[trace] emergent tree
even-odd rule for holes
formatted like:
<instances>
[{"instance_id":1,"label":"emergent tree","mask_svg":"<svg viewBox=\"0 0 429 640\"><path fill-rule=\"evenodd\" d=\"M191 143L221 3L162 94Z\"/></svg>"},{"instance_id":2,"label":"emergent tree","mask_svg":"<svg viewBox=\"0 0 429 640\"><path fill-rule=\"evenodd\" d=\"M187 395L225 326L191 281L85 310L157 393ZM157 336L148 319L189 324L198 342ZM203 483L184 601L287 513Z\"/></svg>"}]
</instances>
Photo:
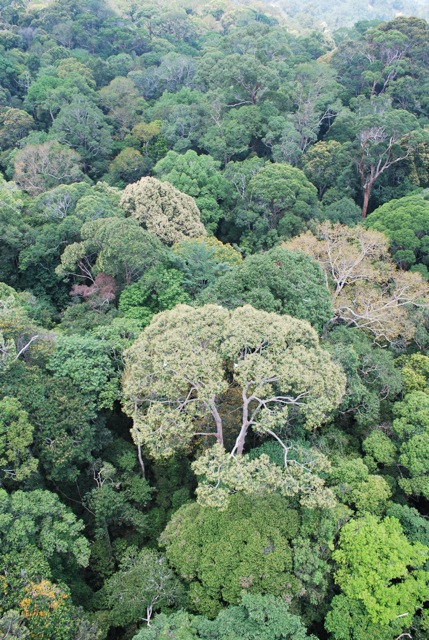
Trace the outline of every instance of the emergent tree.
<instances>
[{"instance_id":1,"label":"emergent tree","mask_svg":"<svg viewBox=\"0 0 429 640\"><path fill-rule=\"evenodd\" d=\"M223 507L231 488L239 487L246 492L253 492L263 485L270 490L281 490L287 495L299 491L299 477L311 470L319 470L326 466L326 460L318 454L301 457L290 455L290 447L282 442L281 435L286 425L299 423L309 430L318 427L339 404L345 387L345 377L339 366L333 363L328 353L320 347L316 332L305 321L262 311L246 306L230 311L213 304L196 309L183 304L171 310L158 314L126 354L127 362L124 380L125 408L135 421L132 432L136 443L140 448L143 444L154 458L168 457L178 449L188 447L196 436L214 439L216 444L197 460L195 470L205 478L206 485L199 488L199 499ZM272 464L266 454L253 461L243 457L247 436L251 429L261 436L274 438L282 444L284 451L284 469ZM232 398L241 417L239 423L233 426L232 438L225 431L223 405ZM306 477L303 490L307 497L316 493L322 498L322 482ZM231 451L227 454L226 449L231 438Z\"/></svg>"}]
</instances>

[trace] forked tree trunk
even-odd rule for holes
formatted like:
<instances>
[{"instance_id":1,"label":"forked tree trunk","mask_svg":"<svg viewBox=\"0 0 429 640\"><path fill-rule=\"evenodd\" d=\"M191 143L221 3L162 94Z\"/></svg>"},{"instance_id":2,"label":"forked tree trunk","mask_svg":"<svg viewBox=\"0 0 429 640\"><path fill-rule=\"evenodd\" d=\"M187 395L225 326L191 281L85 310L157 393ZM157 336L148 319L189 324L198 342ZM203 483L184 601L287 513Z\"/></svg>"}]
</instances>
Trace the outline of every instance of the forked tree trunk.
<instances>
[{"instance_id":1,"label":"forked tree trunk","mask_svg":"<svg viewBox=\"0 0 429 640\"><path fill-rule=\"evenodd\" d=\"M236 454L241 456L243 453L245 441L249 426L249 406L252 398L247 398L244 389L242 394L243 400L242 425L239 434L237 438L233 449L232 454L236 453Z\"/></svg>"}]
</instances>

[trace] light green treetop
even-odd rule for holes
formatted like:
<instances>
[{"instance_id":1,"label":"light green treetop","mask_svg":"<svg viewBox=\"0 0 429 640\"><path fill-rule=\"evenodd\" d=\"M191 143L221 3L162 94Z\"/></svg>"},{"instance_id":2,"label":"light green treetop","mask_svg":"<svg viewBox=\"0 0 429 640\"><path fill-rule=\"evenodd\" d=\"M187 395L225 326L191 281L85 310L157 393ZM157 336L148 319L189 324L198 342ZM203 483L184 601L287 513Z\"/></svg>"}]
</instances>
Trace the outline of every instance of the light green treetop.
<instances>
[{"instance_id":1,"label":"light green treetop","mask_svg":"<svg viewBox=\"0 0 429 640\"><path fill-rule=\"evenodd\" d=\"M19 490L8 496L5 490L0 489L0 536L2 553L21 553L28 545L32 545L43 551L44 557L49 560L58 554L71 554L81 566L87 566L89 557L89 542L80 534L84 526L68 508L61 503L57 495L45 490L37 490L25 492Z\"/></svg>"},{"instance_id":2,"label":"light green treetop","mask_svg":"<svg viewBox=\"0 0 429 640\"><path fill-rule=\"evenodd\" d=\"M220 448L214 456L222 455L226 443L221 402L229 395L238 398L237 412L241 417L234 436L230 456L242 456L249 430L278 439L283 426L290 421L299 420L308 429L317 428L340 402L345 386L345 378L340 367L333 363L328 353L320 348L317 335L308 323L291 317L267 313L247 306L230 311L211 304L197 309L180 304L175 309L158 314L125 355L127 362L123 384L126 410L134 419L133 436L139 446L144 443L151 455L157 458L170 456L178 449L189 446L196 435L214 438ZM286 462L288 448L283 444L285 451L285 467L290 470ZM220 465L227 470L229 465Z\"/></svg>"},{"instance_id":3,"label":"light green treetop","mask_svg":"<svg viewBox=\"0 0 429 640\"><path fill-rule=\"evenodd\" d=\"M338 567L334 579L348 598L359 600L363 602L372 621L386 625L405 613L410 617L427 598L429 574L422 569L429 556L429 548L419 543L412 544L407 540L397 519L388 516L380 523L374 515L368 515L363 518L351 521L344 526L341 532L339 548L333 555Z\"/></svg>"},{"instance_id":4,"label":"light green treetop","mask_svg":"<svg viewBox=\"0 0 429 640\"><path fill-rule=\"evenodd\" d=\"M267 593L288 598L298 593L299 583L293 574L293 554L291 542L298 533L300 524L298 511L290 508L288 500L279 495L261 496L246 496L235 494L228 509L223 511L203 507L195 503L182 506L173 516L159 540L165 548L168 560L180 577L189 583L189 596L192 609L210 617L216 615L224 603L239 604L243 590L249 593Z\"/></svg>"},{"instance_id":5,"label":"light green treetop","mask_svg":"<svg viewBox=\"0 0 429 640\"><path fill-rule=\"evenodd\" d=\"M133 184L128 185L124 191L121 200L121 205L129 213L144 227L159 238L166 244L171 245L176 242L180 242L190 237L200 237L208 234L200 220L200 212L193 198L183 193L168 183L150 177L146 177Z\"/></svg>"},{"instance_id":6,"label":"light green treetop","mask_svg":"<svg viewBox=\"0 0 429 640\"><path fill-rule=\"evenodd\" d=\"M27 478L36 471L38 464L38 460L30 455L29 446L33 441L33 427L29 422L27 413L21 407L19 401L11 397L4 397L0 402L0 478L21 481Z\"/></svg>"},{"instance_id":7,"label":"light green treetop","mask_svg":"<svg viewBox=\"0 0 429 640\"><path fill-rule=\"evenodd\" d=\"M384 233L390 239L390 251L395 262L404 267L409 267L421 263L426 266L429 252L429 206L428 195L422 194L406 196L397 200L391 200L378 208L366 219L366 226Z\"/></svg>"}]
</instances>

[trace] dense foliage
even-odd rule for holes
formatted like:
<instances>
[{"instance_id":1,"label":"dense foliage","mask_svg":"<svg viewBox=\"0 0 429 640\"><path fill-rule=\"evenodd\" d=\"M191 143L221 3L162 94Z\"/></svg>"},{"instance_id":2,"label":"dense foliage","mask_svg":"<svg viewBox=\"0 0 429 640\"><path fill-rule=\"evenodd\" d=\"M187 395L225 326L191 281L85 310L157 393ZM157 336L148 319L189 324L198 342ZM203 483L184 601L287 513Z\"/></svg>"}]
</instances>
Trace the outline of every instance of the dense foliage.
<instances>
[{"instance_id":1,"label":"dense foliage","mask_svg":"<svg viewBox=\"0 0 429 640\"><path fill-rule=\"evenodd\" d=\"M306 3L205 2L54 0L46 3L0 0L0 638L47 640L395 640L400 637L424 640L429 632L429 56L429 24L417 16L361 22L356 3L342 3L343 21L328 7L332 32L312 30L328 10L321 2L304 16ZM389 12L425 8L405 2L370 3L373 18L393 18ZM285 23L273 3L293 19Z\"/></svg>"}]
</instances>

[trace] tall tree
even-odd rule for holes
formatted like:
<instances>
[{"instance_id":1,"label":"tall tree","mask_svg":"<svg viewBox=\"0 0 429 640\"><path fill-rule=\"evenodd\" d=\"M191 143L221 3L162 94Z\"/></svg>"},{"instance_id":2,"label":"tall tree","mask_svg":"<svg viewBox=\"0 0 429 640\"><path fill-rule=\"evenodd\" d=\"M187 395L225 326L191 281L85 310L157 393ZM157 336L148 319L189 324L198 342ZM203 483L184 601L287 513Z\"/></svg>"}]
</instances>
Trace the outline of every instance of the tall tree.
<instances>
[{"instance_id":1,"label":"tall tree","mask_svg":"<svg viewBox=\"0 0 429 640\"><path fill-rule=\"evenodd\" d=\"M76 151L54 141L50 141L41 144L29 145L18 151L15 157L14 166L14 181L31 195L35 196L57 186L81 181L84 177L81 169L80 156Z\"/></svg>"},{"instance_id":2,"label":"tall tree","mask_svg":"<svg viewBox=\"0 0 429 640\"><path fill-rule=\"evenodd\" d=\"M61 257L61 263L55 271L62 277L73 275L88 285L94 285L97 275L103 273L114 277L118 286L122 287L126 284L130 284L139 278L147 268L151 267L163 258L164 249L160 241L153 235L140 227L134 219L113 217L89 221L84 224L80 230L82 241L69 244L65 249Z\"/></svg>"},{"instance_id":3,"label":"tall tree","mask_svg":"<svg viewBox=\"0 0 429 640\"><path fill-rule=\"evenodd\" d=\"M218 500L220 505L227 500L229 488L237 484L249 491L260 482L266 482L272 487L277 486L288 492L287 478L295 473L298 486L300 474L310 473L307 484L302 483L303 495L315 496L317 482L310 482L312 464L322 469L324 461L308 452L308 460L296 464L288 457L289 448L284 444L284 468L275 467L269 481L270 463L267 458L250 462L242 457L250 430L281 441L279 434L287 420L300 419L309 430L319 426L339 403L344 390L344 376L339 367L333 364L327 352L319 347L317 335L308 323L289 317L258 311L249 306L230 311L210 304L196 310L181 304L173 310L158 314L126 354L127 360L124 382L126 409L133 418L132 436L139 447L144 444L153 457L170 457L176 450L189 446L196 435L214 438L217 446L209 450L199 462L197 473L204 476L203 467L211 466L208 483L200 488L201 500ZM237 398L237 413L241 416L232 439L231 452L227 454L222 403L229 395ZM225 489L215 491L222 481L222 469L225 474ZM240 468L249 481L248 486L240 480ZM322 499L322 482L318 487ZM221 476L216 478L216 468Z\"/></svg>"},{"instance_id":4,"label":"tall tree","mask_svg":"<svg viewBox=\"0 0 429 640\"><path fill-rule=\"evenodd\" d=\"M413 267L413 265L420 264L415 270L419 270L423 275L427 275L427 266L429 262L429 247L427 243L429 232L429 203L423 194L406 196L397 200L392 200L378 208L368 217L365 226L384 233L390 239L390 251L395 262L403 268Z\"/></svg>"},{"instance_id":5,"label":"tall tree","mask_svg":"<svg viewBox=\"0 0 429 640\"><path fill-rule=\"evenodd\" d=\"M87 169L106 158L111 153L112 145L112 139L110 133L110 128L106 123L102 112L93 102L81 94L72 99L70 103L63 106L54 121L50 133L62 144L78 152Z\"/></svg>"},{"instance_id":6,"label":"tall tree","mask_svg":"<svg viewBox=\"0 0 429 640\"><path fill-rule=\"evenodd\" d=\"M406 160L420 143L428 138L427 133L422 129L416 117L408 111L392 108L391 100L383 96L375 96L369 101L360 96L356 99L353 113L347 109L339 116L330 133L335 138L341 134L343 124L350 128L349 132L354 138L354 160L361 185L363 197L362 208L362 218L366 218L369 211L370 200L374 186L382 175L389 171L392 167Z\"/></svg>"},{"instance_id":7,"label":"tall tree","mask_svg":"<svg viewBox=\"0 0 429 640\"><path fill-rule=\"evenodd\" d=\"M200 220L200 212L193 198L181 192L167 182L162 182L154 178L146 177L135 183L127 186L123 193L121 200L122 207L130 214L145 228L166 244L170 245L176 242L180 242L190 237L198 237L205 236L207 232Z\"/></svg>"},{"instance_id":8,"label":"tall tree","mask_svg":"<svg viewBox=\"0 0 429 640\"><path fill-rule=\"evenodd\" d=\"M232 497L229 508L222 512L195 504L185 505L174 515L160 539L169 561L178 573L189 584L191 608L212 618L221 610L223 600L229 604L238 604L243 591L250 593L266 593L289 599L299 590L298 581L293 574L292 540L297 536L299 529L299 513L289 506L288 500L278 495L265 496L243 496L238 493Z\"/></svg>"},{"instance_id":9,"label":"tall tree","mask_svg":"<svg viewBox=\"0 0 429 640\"><path fill-rule=\"evenodd\" d=\"M170 182L173 186L194 198L201 212L202 222L209 231L215 232L219 222L223 215L220 203L227 198L229 186L219 170L220 164L208 155L198 155L194 150L188 150L185 154L181 155L175 152L171 151L155 165L154 170L155 175L164 180Z\"/></svg>"}]
</instances>

